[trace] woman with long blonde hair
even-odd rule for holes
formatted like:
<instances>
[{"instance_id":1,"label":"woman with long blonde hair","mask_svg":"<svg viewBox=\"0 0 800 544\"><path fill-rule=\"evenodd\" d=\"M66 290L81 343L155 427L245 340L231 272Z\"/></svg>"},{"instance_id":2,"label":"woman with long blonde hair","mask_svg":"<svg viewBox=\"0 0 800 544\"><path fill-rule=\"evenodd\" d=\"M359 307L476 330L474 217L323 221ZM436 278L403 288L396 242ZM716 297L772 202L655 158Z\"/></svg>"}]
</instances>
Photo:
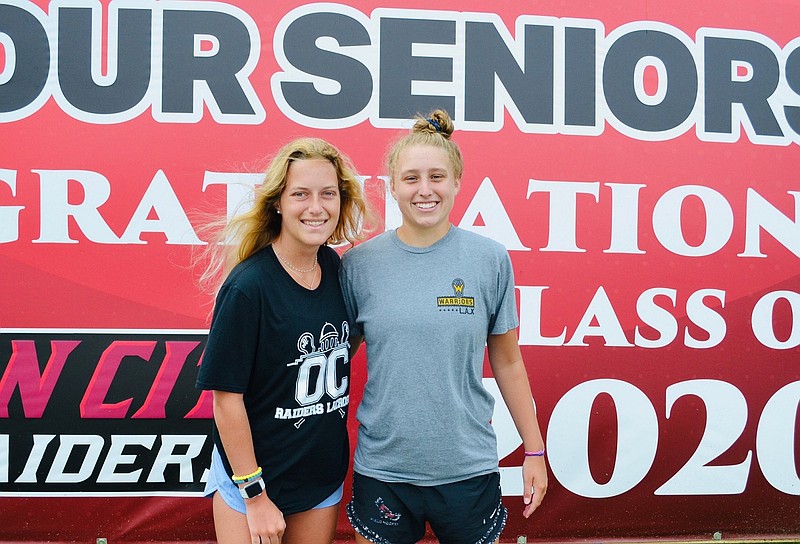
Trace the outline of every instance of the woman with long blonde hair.
<instances>
[{"instance_id":1,"label":"woman with long blonde hair","mask_svg":"<svg viewBox=\"0 0 800 544\"><path fill-rule=\"evenodd\" d=\"M346 426L349 397L349 325L338 281L339 255L328 245L355 241L368 210L363 191L349 160L327 141L303 137L284 146L271 161L261 185L255 189L253 208L233 218L218 236L205 278L221 277L209 335L197 382L199 388L213 391L214 412L212 464L205 494L213 497L214 520L218 543L330 544L334 537L350 450Z\"/></svg>"}]
</instances>

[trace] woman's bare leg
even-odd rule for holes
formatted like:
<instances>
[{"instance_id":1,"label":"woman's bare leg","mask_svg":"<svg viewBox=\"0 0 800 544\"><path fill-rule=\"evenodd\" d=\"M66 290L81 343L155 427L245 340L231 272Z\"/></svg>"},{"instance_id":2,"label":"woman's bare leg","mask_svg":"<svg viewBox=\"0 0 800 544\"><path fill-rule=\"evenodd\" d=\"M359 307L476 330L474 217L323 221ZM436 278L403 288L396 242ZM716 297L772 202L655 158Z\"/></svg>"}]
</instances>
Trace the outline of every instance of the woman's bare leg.
<instances>
[{"instance_id":1,"label":"woman's bare leg","mask_svg":"<svg viewBox=\"0 0 800 544\"><path fill-rule=\"evenodd\" d=\"M286 529L280 544L331 544L335 537L339 514L339 504L330 507L314 509L286 516Z\"/></svg>"},{"instance_id":2,"label":"woman's bare leg","mask_svg":"<svg viewBox=\"0 0 800 544\"><path fill-rule=\"evenodd\" d=\"M251 540L249 528L247 522L246 516L230 508L224 501L218 492L213 495L213 513L215 529L218 544L236 544L249 543Z\"/></svg>"}]
</instances>

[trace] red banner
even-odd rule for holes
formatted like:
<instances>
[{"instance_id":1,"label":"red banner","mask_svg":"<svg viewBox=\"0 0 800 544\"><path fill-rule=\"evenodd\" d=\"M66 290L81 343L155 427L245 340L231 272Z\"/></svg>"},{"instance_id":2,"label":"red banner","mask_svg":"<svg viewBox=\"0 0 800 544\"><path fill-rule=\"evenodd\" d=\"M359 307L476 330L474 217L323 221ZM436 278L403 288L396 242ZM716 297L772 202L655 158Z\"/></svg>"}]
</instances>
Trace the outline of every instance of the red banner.
<instances>
[{"instance_id":1,"label":"red banner","mask_svg":"<svg viewBox=\"0 0 800 544\"><path fill-rule=\"evenodd\" d=\"M520 317L519 334L548 451L551 485L542 507L528 521L521 516L521 443L501 402L495 415L504 494L511 513L503 541L587 538L774 537L800 535L798 416L800 383L800 15L790 2L633 2L606 4L451 1L378 3L371 1L307 4L294 1L47 1L0 0L0 445L0 540L204 540L214 538L209 502L199 498L209 461L210 405L193 386L213 301L199 291L193 259L205 245L202 228L210 216L240 211L269 154L294 136L313 135L328 139L351 156L389 229L399 225L399 211L385 189L384 149L416 113L442 106L452 113L466 164L452 219L454 223L504 243L514 265ZM357 407L364 376L363 354L355 360L351 402ZM353 534L343 516L339 533ZM495 388L487 365L486 386Z\"/></svg>"}]
</instances>

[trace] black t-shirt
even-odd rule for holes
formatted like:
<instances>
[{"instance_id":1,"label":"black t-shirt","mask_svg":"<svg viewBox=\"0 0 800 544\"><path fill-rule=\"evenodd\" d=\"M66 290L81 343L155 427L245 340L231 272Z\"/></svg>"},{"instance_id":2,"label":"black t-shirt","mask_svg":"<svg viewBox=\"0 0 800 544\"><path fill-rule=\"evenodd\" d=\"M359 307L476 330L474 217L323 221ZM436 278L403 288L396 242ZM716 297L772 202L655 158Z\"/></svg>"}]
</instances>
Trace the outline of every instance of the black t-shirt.
<instances>
[{"instance_id":1,"label":"black t-shirt","mask_svg":"<svg viewBox=\"0 0 800 544\"><path fill-rule=\"evenodd\" d=\"M242 393L249 418L256 458L263 471L269 497L285 514L308 510L329 496L343 481L349 462L349 446L346 425L349 400L349 326L338 280L339 257L330 247L322 246L317 254L322 276L320 284L313 292L297 284L282 267L270 245L236 266L224 283L218 295L211 326L197 381L197 388ZM231 468L214 425L213 437L230 475Z\"/></svg>"}]
</instances>

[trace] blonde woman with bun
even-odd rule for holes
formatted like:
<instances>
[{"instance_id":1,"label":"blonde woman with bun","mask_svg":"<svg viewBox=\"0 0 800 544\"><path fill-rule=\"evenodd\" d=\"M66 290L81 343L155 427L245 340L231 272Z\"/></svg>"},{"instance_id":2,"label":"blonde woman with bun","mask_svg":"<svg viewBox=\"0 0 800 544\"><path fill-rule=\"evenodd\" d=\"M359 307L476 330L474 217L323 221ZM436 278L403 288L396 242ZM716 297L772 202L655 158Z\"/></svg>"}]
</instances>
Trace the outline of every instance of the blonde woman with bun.
<instances>
[{"instance_id":1,"label":"blonde woman with bun","mask_svg":"<svg viewBox=\"0 0 800 544\"><path fill-rule=\"evenodd\" d=\"M547 489L544 444L533 406L527 372L519 348L516 331L518 325L512 266L506 250L499 243L452 225L449 217L461 185L463 162L459 147L452 141L453 123L446 111L438 110L418 119L410 132L392 145L387 156L390 190L402 213L402 225L353 248L343 256L340 278L354 337L363 337L366 344L368 378L358 412L358 442L354 462L353 497L346 510L359 544L411 544L423 538L428 523L441 544L496 543L508 517L500 491L496 438L492 427L493 397L482 385L484 351L487 347L492 372L524 443L526 454L523 466L523 516L528 517L540 504Z\"/></svg>"}]
</instances>

